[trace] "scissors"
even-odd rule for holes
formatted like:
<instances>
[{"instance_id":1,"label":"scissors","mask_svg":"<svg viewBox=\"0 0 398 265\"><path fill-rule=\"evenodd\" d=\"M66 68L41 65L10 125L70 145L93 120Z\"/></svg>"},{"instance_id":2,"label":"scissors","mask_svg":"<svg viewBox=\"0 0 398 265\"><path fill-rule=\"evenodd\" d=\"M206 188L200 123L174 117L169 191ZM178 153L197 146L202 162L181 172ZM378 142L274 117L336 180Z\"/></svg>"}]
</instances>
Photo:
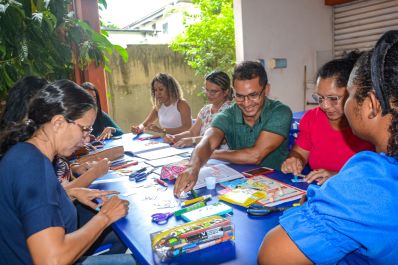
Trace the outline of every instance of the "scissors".
<instances>
[{"instance_id":1,"label":"scissors","mask_svg":"<svg viewBox=\"0 0 398 265\"><path fill-rule=\"evenodd\" d=\"M136 180L134 181L139 182L145 180L147 177L149 175L156 169L154 168L149 171L146 171L146 168L143 168L139 170L130 174L129 177L130 180Z\"/></svg>"},{"instance_id":2,"label":"scissors","mask_svg":"<svg viewBox=\"0 0 398 265\"><path fill-rule=\"evenodd\" d=\"M167 223L169 218L174 215L172 212L168 212L166 213L156 213L151 215L152 219L152 222L154 222L158 224L159 225L163 225Z\"/></svg>"},{"instance_id":3,"label":"scissors","mask_svg":"<svg viewBox=\"0 0 398 265\"><path fill-rule=\"evenodd\" d=\"M248 215L253 216L263 216L271 214L271 213L280 212L288 209L292 207L272 207L266 206L259 204L251 204L247 210Z\"/></svg>"}]
</instances>

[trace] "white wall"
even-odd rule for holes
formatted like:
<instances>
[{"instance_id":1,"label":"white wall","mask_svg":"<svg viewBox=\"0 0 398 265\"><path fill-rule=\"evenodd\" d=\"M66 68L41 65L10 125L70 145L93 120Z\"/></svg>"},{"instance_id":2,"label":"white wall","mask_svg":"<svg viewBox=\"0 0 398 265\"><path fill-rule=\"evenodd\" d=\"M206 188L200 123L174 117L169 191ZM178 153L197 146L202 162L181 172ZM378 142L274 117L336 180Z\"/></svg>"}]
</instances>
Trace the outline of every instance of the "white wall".
<instances>
[{"instance_id":1,"label":"white wall","mask_svg":"<svg viewBox=\"0 0 398 265\"><path fill-rule=\"evenodd\" d=\"M331 53L332 47L332 7L324 5L324 0L234 0L237 50L237 61L248 60L264 59L266 63L272 58L287 58L287 68L281 69L272 69L266 68L271 86L271 92L270 97L278 99L290 106L293 111L304 111L304 66L307 65L307 83L313 81L317 66L316 53L323 55Z\"/></svg>"}]
</instances>

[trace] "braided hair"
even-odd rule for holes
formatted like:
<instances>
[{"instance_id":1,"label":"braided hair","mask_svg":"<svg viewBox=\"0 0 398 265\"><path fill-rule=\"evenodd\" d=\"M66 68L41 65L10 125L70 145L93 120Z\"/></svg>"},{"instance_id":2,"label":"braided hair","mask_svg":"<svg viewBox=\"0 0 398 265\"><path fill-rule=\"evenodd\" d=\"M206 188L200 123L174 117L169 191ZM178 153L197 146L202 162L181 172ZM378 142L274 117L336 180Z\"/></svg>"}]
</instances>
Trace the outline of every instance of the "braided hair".
<instances>
[{"instance_id":1,"label":"braided hair","mask_svg":"<svg viewBox=\"0 0 398 265\"><path fill-rule=\"evenodd\" d=\"M389 114L392 116L392 120L389 130L390 136L387 148L387 154L398 158L398 30L393 30L385 33L378 41L374 49L361 57L354 68L352 75L352 82L357 88L355 98L359 105L361 105L368 94L370 92L374 91L381 105L383 116Z\"/></svg>"}]
</instances>

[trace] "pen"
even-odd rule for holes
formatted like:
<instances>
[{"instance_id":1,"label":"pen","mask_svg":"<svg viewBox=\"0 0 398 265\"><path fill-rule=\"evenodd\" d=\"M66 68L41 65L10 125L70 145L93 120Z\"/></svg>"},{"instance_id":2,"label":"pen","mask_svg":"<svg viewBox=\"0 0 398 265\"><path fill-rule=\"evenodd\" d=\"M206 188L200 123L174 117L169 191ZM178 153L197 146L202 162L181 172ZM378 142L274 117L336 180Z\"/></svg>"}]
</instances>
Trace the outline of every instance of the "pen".
<instances>
[{"instance_id":1,"label":"pen","mask_svg":"<svg viewBox=\"0 0 398 265\"><path fill-rule=\"evenodd\" d=\"M211 195L205 195L200 197L199 197L189 200L187 200L181 203L182 206L188 206L195 203L202 201L206 201L210 199L211 199Z\"/></svg>"},{"instance_id":2,"label":"pen","mask_svg":"<svg viewBox=\"0 0 398 265\"><path fill-rule=\"evenodd\" d=\"M139 163L136 161L132 161L132 162L124 164L119 166L111 167L111 170L116 170L131 166L133 165L137 165Z\"/></svg>"},{"instance_id":3,"label":"pen","mask_svg":"<svg viewBox=\"0 0 398 265\"><path fill-rule=\"evenodd\" d=\"M143 133L140 133L136 134L133 138L133 140L135 140L139 138Z\"/></svg>"}]
</instances>

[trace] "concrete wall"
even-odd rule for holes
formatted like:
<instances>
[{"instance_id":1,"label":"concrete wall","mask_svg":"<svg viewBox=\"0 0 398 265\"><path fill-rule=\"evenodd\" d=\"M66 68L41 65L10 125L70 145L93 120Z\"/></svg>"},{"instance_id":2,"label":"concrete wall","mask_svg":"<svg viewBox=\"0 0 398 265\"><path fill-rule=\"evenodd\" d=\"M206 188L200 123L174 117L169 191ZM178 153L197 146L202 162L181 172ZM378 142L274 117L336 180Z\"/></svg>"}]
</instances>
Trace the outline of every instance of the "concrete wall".
<instances>
[{"instance_id":1,"label":"concrete wall","mask_svg":"<svg viewBox=\"0 0 398 265\"><path fill-rule=\"evenodd\" d=\"M266 63L272 58L287 58L287 68L281 69L267 69L271 91L270 97L277 98L290 106L293 111L304 111L305 86L307 90L307 100L312 92L314 76L318 67L331 58L332 42L332 7L324 5L324 0L234 0L237 55L237 61L263 59ZM307 69L306 74L306 85L304 85L304 69L305 65Z\"/></svg>"},{"instance_id":2,"label":"concrete wall","mask_svg":"<svg viewBox=\"0 0 398 265\"><path fill-rule=\"evenodd\" d=\"M173 52L165 45L128 45L127 50L129 54L129 59L126 65L118 55L113 56L110 63L111 73L107 73L108 89L108 97L111 115L118 124L127 132L131 124L138 124L143 121L152 108L150 97L150 84L153 78L157 73L162 72L170 74L176 78L181 85L185 98L190 103L193 117L196 118L198 111L202 108L205 103L204 98L198 95L203 85L203 77L196 76L192 69L184 62L182 56Z\"/></svg>"}]
</instances>

